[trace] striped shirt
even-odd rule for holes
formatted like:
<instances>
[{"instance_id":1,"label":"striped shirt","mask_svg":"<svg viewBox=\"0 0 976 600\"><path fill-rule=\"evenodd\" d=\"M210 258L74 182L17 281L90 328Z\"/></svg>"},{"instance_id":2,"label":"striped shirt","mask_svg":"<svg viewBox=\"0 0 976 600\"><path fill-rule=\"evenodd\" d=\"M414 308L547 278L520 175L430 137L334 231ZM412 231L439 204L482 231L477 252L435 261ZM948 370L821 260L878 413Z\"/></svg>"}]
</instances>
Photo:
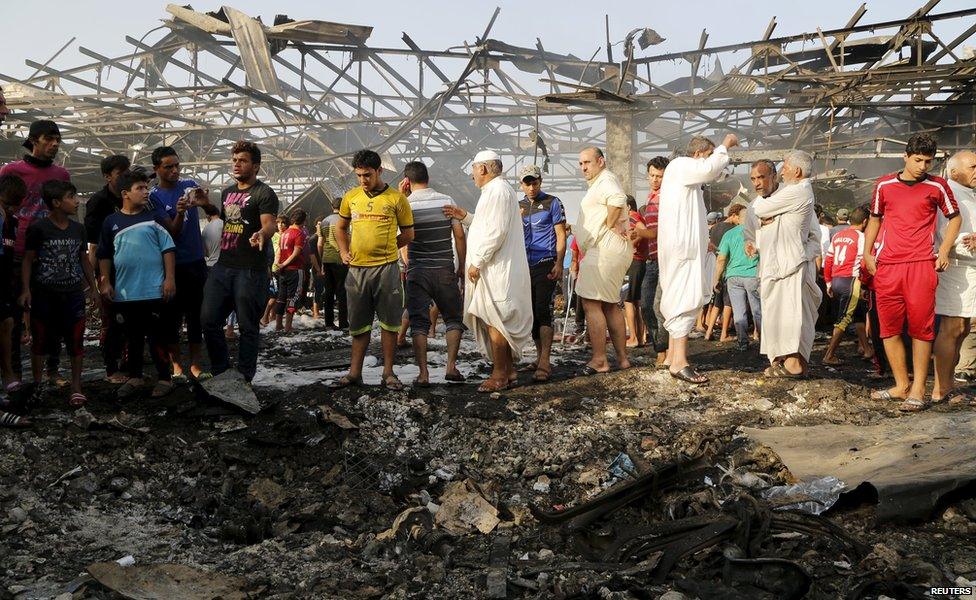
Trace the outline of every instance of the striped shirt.
<instances>
[{"instance_id":1,"label":"striped shirt","mask_svg":"<svg viewBox=\"0 0 976 600\"><path fill-rule=\"evenodd\" d=\"M879 264L889 264L904 263L934 259L933 245L935 237L936 213L940 210L947 219L959 214L959 208L946 181L938 176L926 175L922 180L909 182L901 180L898 172L878 178L871 205L871 215L883 218L879 235L880 245L876 255Z\"/></svg>"},{"instance_id":2,"label":"striped shirt","mask_svg":"<svg viewBox=\"0 0 976 600\"><path fill-rule=\"evenodd\" d=\"M443 214L443 207L455 204L451 198L430 188L423 188L412 192L408 198L413 215L415 236L408 248L409 263L407 269L445 267L454 268L453 234L452 227L454 221Z\"/></svg>"}]
</instances>

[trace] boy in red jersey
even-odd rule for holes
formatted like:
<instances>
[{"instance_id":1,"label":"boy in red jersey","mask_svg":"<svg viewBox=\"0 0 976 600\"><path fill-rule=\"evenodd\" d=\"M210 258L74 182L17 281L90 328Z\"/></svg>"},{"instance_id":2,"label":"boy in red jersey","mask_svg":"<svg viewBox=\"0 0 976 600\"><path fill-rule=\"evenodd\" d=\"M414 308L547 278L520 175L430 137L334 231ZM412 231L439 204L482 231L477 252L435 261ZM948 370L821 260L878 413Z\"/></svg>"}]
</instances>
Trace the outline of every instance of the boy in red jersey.
<instances>
[{"instance_id":1,"label":"boy in red jersey","mask_svg":"<svg viewBox=\"0 0 976 600\"><path fill-rule=\"evenodd\" d=\"M873 275L881 337L895 380L895 387L871 393L871 397L878 400L903 399L899 409L908 412L925 408L925 386L935 333L935 292L938 282L936 271L942 271L949 265L949 252L960 230L961 220L957 204L945 179L927 174L937 151L936 141L929 134L916 134L909 139L904 159L905 167L902 171L881 177L877 181L871 204L871 216L865 235L865 248L873 248L877 238L880 246L875 254L866 253L864 263L869 274ZM945 235L936 257L932 252L937 210L941 210L947 221ZM914 381L909 381L904 344L900 337L907 323L907 333L912 339Z\"/></svg>"},{"instance_id":2,"label":"boy in red jersey","mask_svg":"<svg viewBox=\"0 0 976 600\"><path fill-rule=\"evenodd\" d=\"M834 365L842 364L843 361L836 357L835 353L848 326L853 323L860 347L865 358L873 359L873 352L869 350L865 327L867 311L867 302L862 299L860 273L864 250L864 229L867 224L868 212L864 207L857 207L850 215L850 226L843 229L833 236L824 259L823 272L827 293L832 302L835 321L833 333L823 359L823 364Z\"/></svg>"}]
</instances>

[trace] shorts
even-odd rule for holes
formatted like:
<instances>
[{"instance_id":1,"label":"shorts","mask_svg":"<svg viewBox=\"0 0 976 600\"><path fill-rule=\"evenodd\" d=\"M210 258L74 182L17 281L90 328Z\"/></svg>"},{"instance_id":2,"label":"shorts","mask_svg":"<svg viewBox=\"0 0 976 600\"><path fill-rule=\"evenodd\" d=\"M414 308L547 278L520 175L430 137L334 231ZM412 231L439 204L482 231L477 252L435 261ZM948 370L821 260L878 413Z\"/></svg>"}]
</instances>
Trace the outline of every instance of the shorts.
<instances>
[{"instance_id":1,"label":"shorts","mask_svg":"<svg viewBox=\"0 0 976 600\"><path fill-rule=\"evenodd\" d=\"M411 335L427 335L431 325L429 308L432 303L437 307L444 321L447 331L457 330L464 331L463 318L463 302L456 273L453 267L422 267L409 270L406 277L407 306Z\"/></svg>"},{"instance_id":2,"label":"shorts","mask_svg":"<svg viewBox=\"0 0 976 600\"><path fill-rule=\"evenodd\" d=\"M861 298L861 283L859 279L848 277L837 277L832 279L831 286L832 297L831 301L834 318L834 328L844 330L852 323L861 324L866 323L867 309L867 301Z\"/></svg>"},{"instance_id":3,"label":"shorts","mask_svg":"<svg viewBox=\"0 0 976 600\"><path fill-rule=\"evenodd\" d=\"M553 302L557 281L548 278L555 264L554 259L547 259L529 267L530 275L531 297L533 316L532 335L533 339L539 339L539 331L541 327L552 327L553 319Z\"/></svg>"},{"instance_id":4,"label":"shorts","mask_svg":"<svg viewBox=\"0 0 976 600\"><path fill-rule=\"evenodd\" d=\"M732 306L727 284L725 277L720 278L717 289L718 290L713 292L710 303L715 308L722 310L726 307L731 307Z\"/></svg>"},{"instance_id":5,"label":"shorts","mask_svg":"<svg viewBox=\"0 0 976 600\"><path fill-rule=\"evenodd\" d=\"M378 320L381 328L389 332L399 333L404 306L403 293L398 262L394 261L383 265L368 267L350 266L345 285L347 295L348 317L350 335L356 336L371 331L374 316Z\"/></svg>"},{"instance_id":6,"label":"shorts","mask_svg":"<svg viewBox=\"0 0 976 600\"><path fill-rule=\"evenodd\" d=\"M276 313L280 316L286 313L293 314L296 312L302 297L304 278L304 272L300 269L294 270L287 269L279 271L277 275L278 283L278 291L276 299L277 310Z\"/></svg>"},{"instance_id":7,"label":"shorts","mask_svg":"<svg viewBox=\"0 0 976 600\"><path fill-rule=\"evenodd\" d=\"M879 332L883 339L903 334L907 320L907 332L911 338L923 341L933 341L935 337L935 297L938 280L933 259L909 263L879 264L873 282L873 286L879 320Z\"/></svg>"},{"instance_id":8,"label":"shorts","mask_svg":"<svg viewBox=\"0 0 976 600\"><path fill-rule=\"evenodd\" d=\"M641 299L641 290L646 271L646 264L644 260L634 259L631 264L627 272L627 276L629 281L629 285L627 293L625 297L624 302L639 303Z\"/></svg>"},{"instance_id":9,"label":"shorts","mask_svg":"<svg viewBox=\"0 0 976 600\"><path fill-rule=\"evenodd\" d=\"M31 314L30 327L33 340L31 350L34 355L58 355L63 340L68 356L76 357L84 354L84 337L86 317L85 295L83 291L58 292L36 287L31 294Z\"/></svg>"},{"instance_id":10,"label":"shorts","mask_svg":"<svg viewBox=\"0 0 976 600\"><path fill-rule=\"evenodd\" d=\"M938 274L938 286L936 292L936 314L942 316L970 318L976 317L976 266L951 264L946 270Z\"/></svg>"},{"instance_id":11,"label":"shorts","mask_svg":"<svg viewBox=\"0 0 976 600\"><path fill-rule=\"evenodd\" d=\"M171 345L179 342L182 327L185 321L188 342L192 344L202 344L202 329L200 317L203 301L203 293L208 271L204 260L180 264L175 265L175 276L176 294L172 300L163 303L161 328L162 332L162 343Z\"/></svg>"}]
</instances>

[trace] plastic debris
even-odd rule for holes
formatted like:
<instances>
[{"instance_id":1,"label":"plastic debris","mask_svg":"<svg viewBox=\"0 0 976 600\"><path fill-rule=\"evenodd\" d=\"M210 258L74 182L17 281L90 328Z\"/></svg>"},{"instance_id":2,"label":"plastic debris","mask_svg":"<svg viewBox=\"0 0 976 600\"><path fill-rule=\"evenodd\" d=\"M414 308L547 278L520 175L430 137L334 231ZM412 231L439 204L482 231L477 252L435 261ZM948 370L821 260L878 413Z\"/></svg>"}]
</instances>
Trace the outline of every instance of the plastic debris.
<instances>
[{"instance_id":1,"label":"plastic debris","mask_svg":"<svg viewBox=\"0 0 976 600\"><path fill-rule=\"evenodd\" d=\"M810 498L803 501L778 507L777 510L797 510L811 514L818 515L824 512L836 503L842 493L847 487L845 483L832 476L828 476L796 484L771 487L761 492L761 496L766 500L792 498Z\"/></svg>"}]
</instances>

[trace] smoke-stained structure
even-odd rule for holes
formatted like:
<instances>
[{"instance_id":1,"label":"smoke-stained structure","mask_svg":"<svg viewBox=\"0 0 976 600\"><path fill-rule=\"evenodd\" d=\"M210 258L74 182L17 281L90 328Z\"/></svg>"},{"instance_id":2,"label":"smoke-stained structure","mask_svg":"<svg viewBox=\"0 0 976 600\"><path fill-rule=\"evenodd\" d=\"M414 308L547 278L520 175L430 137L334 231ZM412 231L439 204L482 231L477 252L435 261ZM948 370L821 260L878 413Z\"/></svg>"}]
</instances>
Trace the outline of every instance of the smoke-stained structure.
<instances>
[{"instance_id":1,"label":"smoke-stained structure","mask_svg":"<svg viewBox=\"0 0 976 600\"><path fill-rule=\"evenodd\" d=\"M372 27L277 17L271 26L228 6L210 13L170 4L163 25L140 38L126 37L131 51L111 58L81 46L78 66L56 68L69 44L46 62L26 61L36 73L21 81L0 75L12 113L1 144L5 156L16 156L26 123L43 115L63 124L65 164L80 182L98 185L98 161L109 153L123 153L144 164L155 145L175 145L188 172L215 185L226 181L227 150L237 138L253 138L265 148L264 176L287 200L303 196L316 204L350 185L348 160L359 147L374 147L392 169L418 158L429 161L441 184L470 204L475 191L464 170L477 150L493 149L503 155L510 172L530 162L544 165L551 190L580 189L575 153L586 144L606 145L611 165L632 190L649 155L671 153L693 135L732 130L746 142L733 159L742 163L801 146L817 155L820 171L853 167L852 160L897 157L910 131L936 132L945 151L976 144L976 59L971 44L976 34L976 8L938 14L932 0L904 19L863 24L866 7L861 5L843 27L775 37L775 17L758 40L711 48L704 30L697 49L664 54L650 53L663 38L651 29L635 28L623 41L623 56L614 56L609 38L595 54L583 57L550 53L540 38L532 48L511 46L493 37L497 9L474 40L446 50L424 50L404 32L402 47L382 48L368 45ZM668 81L654 80L651 66L668 61L687 64L688 75ZM938 32L950 23L963 24L963 33L946 40Z\"/></svg>"}]
</instances>

